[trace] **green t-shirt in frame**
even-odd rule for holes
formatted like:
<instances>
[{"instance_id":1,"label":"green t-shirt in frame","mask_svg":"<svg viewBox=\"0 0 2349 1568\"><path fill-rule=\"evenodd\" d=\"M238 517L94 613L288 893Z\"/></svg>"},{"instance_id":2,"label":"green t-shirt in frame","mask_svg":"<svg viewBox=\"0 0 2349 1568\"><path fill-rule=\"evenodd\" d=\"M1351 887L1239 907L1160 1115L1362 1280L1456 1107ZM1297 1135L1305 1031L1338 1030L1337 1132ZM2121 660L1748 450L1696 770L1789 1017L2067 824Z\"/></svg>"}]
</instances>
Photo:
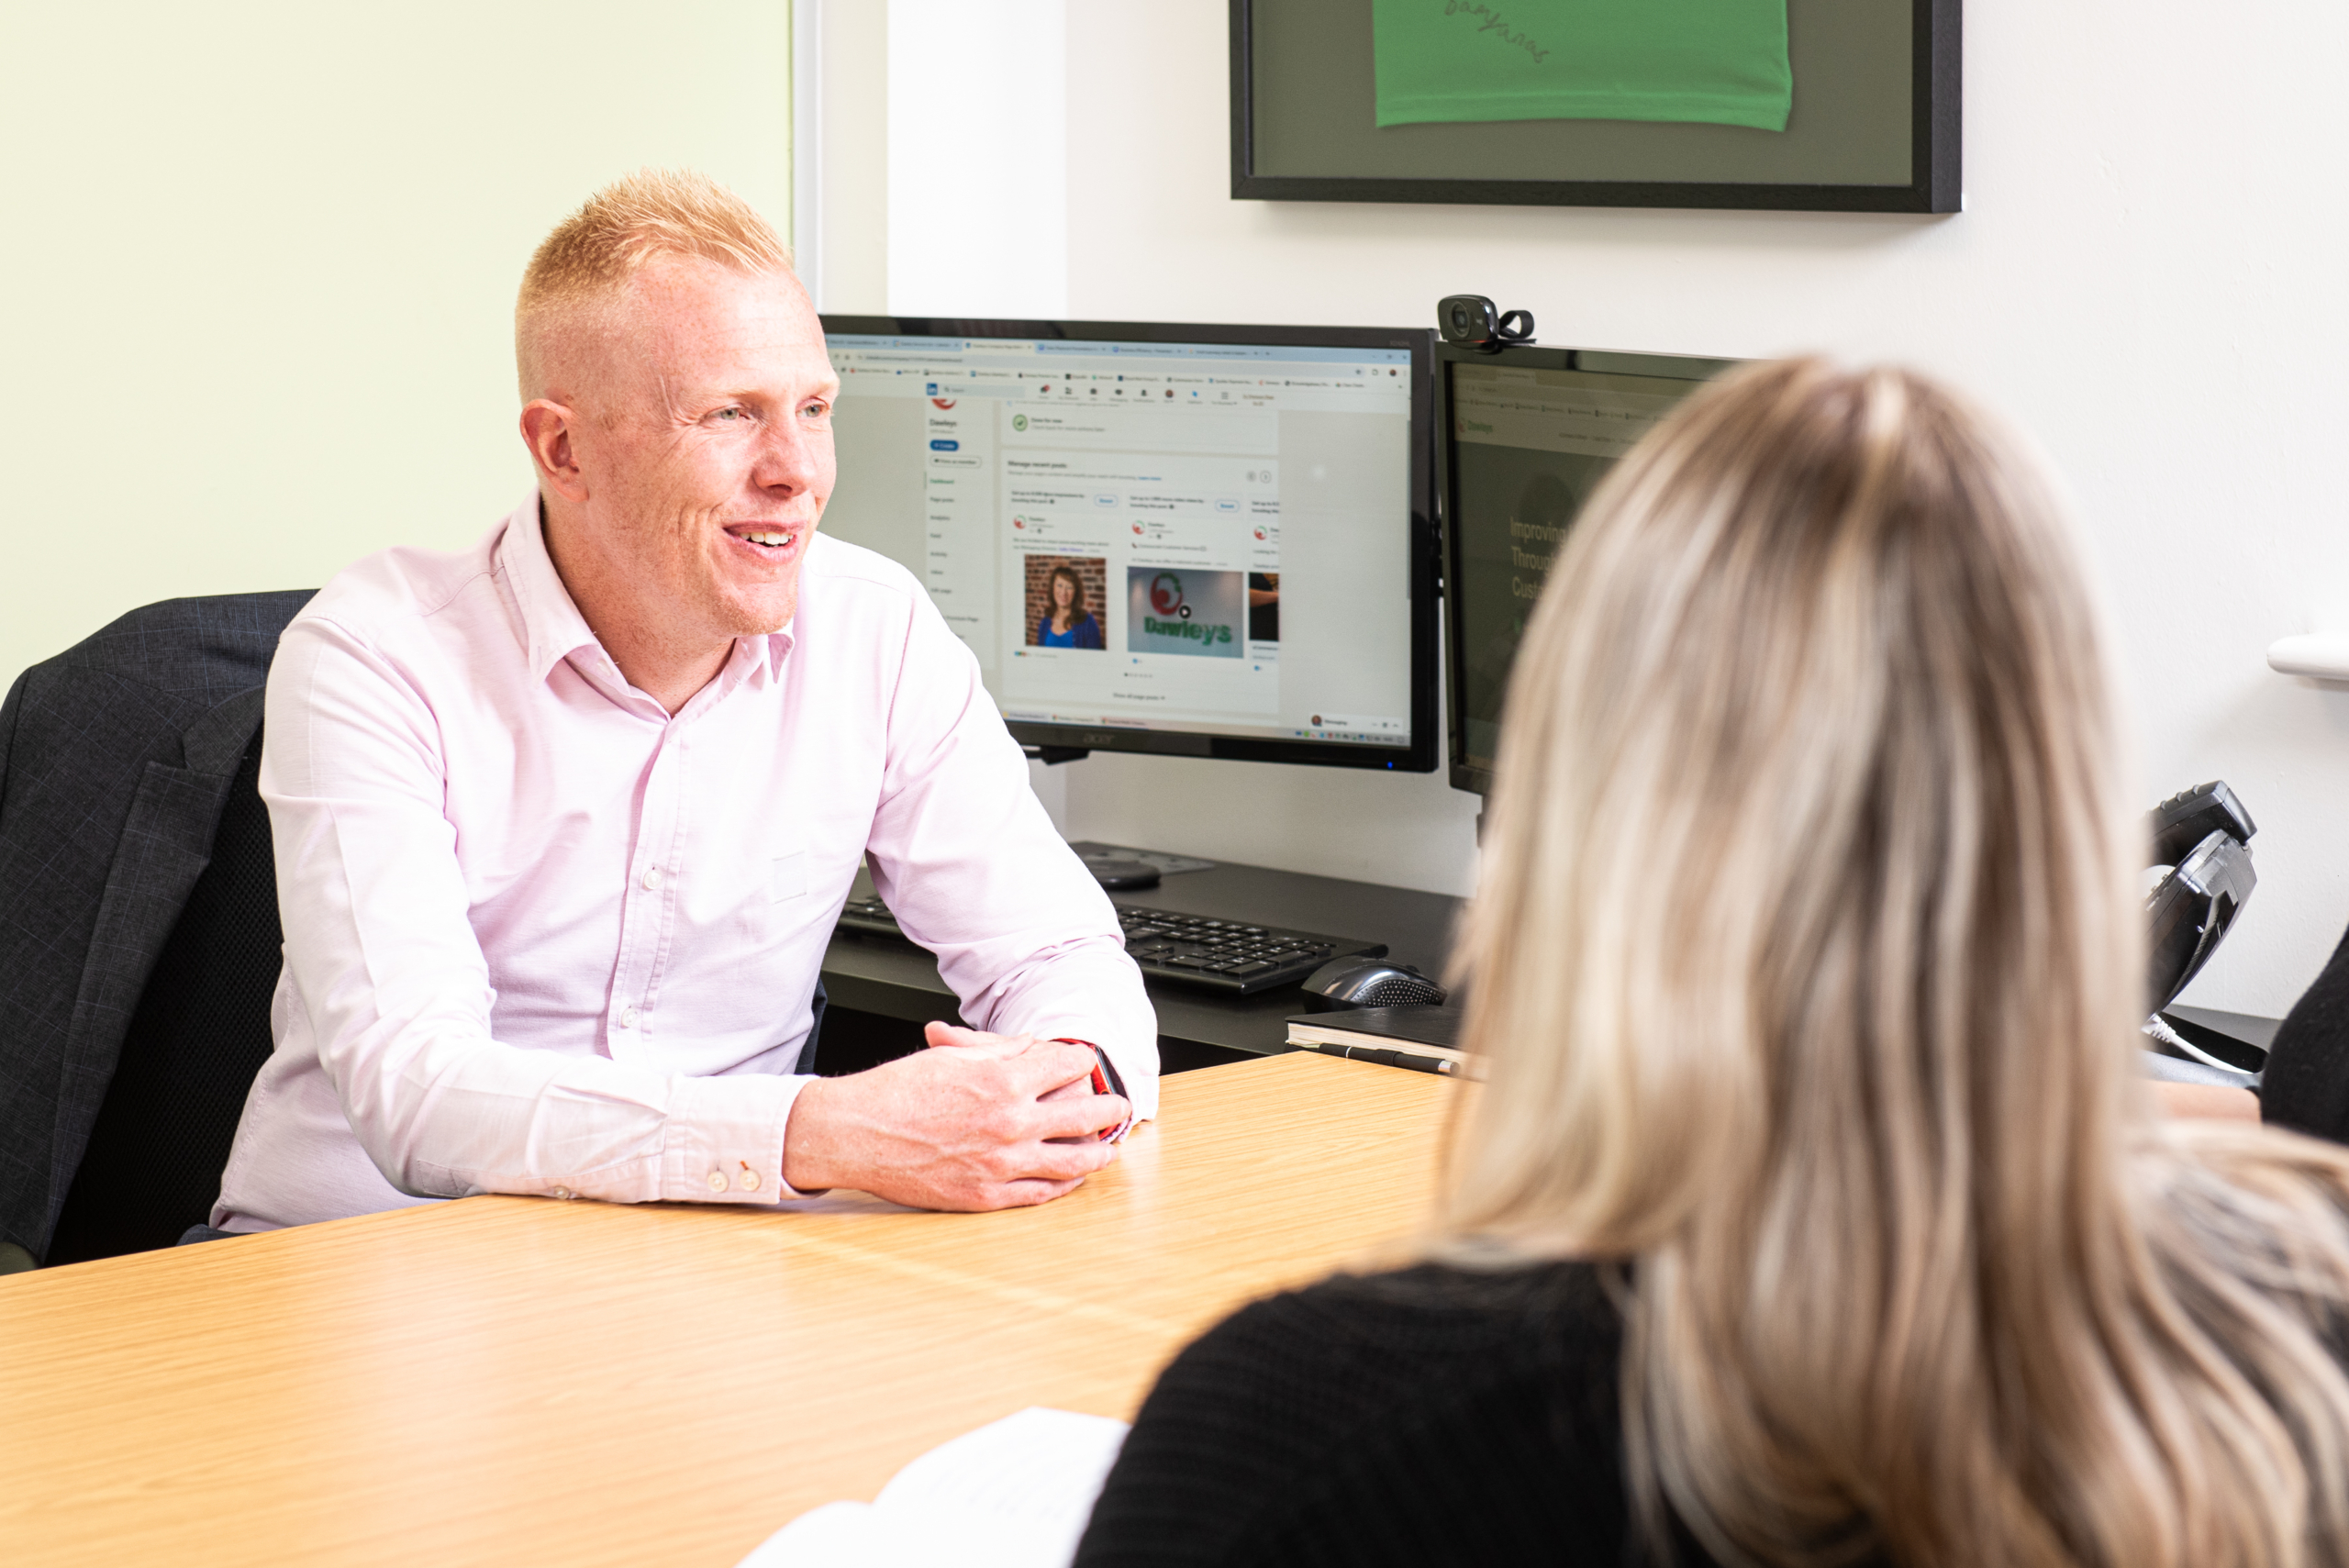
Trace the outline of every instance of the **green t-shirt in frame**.
<instances>
[{"instance_id":1,"label":"green t-shirt in frame","mask_svg":"<svg viewBox=\"0 0 2349 1568\"><path fill-rule=\"evenodd\" d=\"M1787 50L1787 0L1373 0L1377 125L1558 118L1710 122L1783 131L1791 107L1792 77Z\"/></svg>"}]
</instances>

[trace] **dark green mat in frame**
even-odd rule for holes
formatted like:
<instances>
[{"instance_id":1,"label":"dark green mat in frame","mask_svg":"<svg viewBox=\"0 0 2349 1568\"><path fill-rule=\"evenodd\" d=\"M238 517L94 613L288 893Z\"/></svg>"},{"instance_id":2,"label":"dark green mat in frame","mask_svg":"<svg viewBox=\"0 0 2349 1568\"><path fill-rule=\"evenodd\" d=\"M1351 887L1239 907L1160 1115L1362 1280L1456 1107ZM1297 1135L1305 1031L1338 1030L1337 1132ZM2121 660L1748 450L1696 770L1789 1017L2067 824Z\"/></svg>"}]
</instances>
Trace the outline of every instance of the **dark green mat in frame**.
<instances>
[{"instance_id":1,"label":"dark green mat in frame","mask_svg":"<svg viewBox=\"0 0 2349 1568\"><path fill-rule=\"evenodd\" d=\"M1793 106L1783 132L1729 125L1583 118L1377 126L1371 0L1231 0L1232 196L1246 199L1953 213L1960 208L1960 0L1787 0L1787 50L1794 78ZM1506 18L1509 0L1486 0Z\"/></svg>"}]
</instances>

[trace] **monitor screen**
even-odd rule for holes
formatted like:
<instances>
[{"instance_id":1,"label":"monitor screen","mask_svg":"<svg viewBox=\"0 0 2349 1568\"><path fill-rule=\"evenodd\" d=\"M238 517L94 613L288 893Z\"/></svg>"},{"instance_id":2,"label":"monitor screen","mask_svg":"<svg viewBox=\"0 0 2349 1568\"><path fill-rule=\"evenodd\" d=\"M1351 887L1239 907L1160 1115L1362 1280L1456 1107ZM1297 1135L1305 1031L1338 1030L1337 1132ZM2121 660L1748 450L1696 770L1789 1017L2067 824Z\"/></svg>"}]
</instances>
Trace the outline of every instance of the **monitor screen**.
<instances>
[{"instance_id":1,"label":"monitor screen","mask_svg":"<svg viewBox=\"0 0 2349 1568\"><path fill-rule=\"evenodd\" d=\"M1438 350L1439 466L1445 501L1444 550L1448 592L1448 683L1451 781L1456 788L1482 793L1490 783L1510 668L1529 618L1575 517L1598 484L1623 453L1698 385L1736 361L1565 349L1512 347L1491 354L1446 345Z\"/></svg>"},{"instance_id":2,"label":"monitor screen","mask_svg":"<svg viewBox=\"0 0 2349 1568\"><path fill-rule=\"evenodd\" d=\"M823 529L897 560L923 581L950 626L969 646L1012 733L1025 744L1432 771L1435 755L1434 553L1430 494L1430 333L1405 330L921 320L826 316L829 350L842 386L831 418L840 471Z\"/></svg>"}]
</instances>

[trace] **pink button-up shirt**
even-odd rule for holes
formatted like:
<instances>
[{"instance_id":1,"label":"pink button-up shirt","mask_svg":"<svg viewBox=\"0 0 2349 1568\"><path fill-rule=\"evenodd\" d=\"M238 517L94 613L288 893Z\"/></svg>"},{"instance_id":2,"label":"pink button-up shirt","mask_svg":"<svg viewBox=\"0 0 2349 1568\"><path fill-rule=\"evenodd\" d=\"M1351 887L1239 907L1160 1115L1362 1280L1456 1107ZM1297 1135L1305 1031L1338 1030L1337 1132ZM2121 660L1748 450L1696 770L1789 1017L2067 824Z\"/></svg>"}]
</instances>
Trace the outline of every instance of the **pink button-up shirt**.
<instances>
[{"instance_id":1,"label":"pink button-up shirt","mask_svg":"<svg viewBox=\"0 0 2349 1568\"><path fill-rule=\"evenodd\" d=\"M465 553L388 550L342 572L287 628L270 673L261 784L274 837L285 962L273 1006L275 1051L250 1088L212 1223L248 1231L489 1191L641 1201L772 1202L785 1196L782 1149L821 957L861 859L909 935L933 950L967 1021L990 1030L1088 1039L1108 1053L1139 1115L1153 1114L1158 1088L1155 1019L1107 898L1051 827L974 665L911 574L883 557L818 534L804 562L798 612L787 630L738 639L721 673L673 717L626 682L568 595L546 551L535 497Z\"/></svg>"}]
</instances>

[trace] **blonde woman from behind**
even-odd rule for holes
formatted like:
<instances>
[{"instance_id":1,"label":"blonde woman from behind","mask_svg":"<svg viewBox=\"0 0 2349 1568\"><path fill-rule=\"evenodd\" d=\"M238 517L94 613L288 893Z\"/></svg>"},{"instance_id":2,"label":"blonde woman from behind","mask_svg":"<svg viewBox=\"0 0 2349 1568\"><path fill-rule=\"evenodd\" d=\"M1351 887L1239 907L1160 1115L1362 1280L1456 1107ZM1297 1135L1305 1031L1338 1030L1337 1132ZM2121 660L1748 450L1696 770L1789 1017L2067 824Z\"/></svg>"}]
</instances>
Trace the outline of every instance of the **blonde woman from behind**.
<instances>
[{"instance_id":1,"label":"blonde woman from behind","mask_svg":"<svg viewBox=\"0 0 2349 1568\"><path fill-rule=\"evenodd\" d=\"M1183 1353L1152 1393L1097 1507L1079 1562L1540 1561L2208 1568L2349 1564L2349 1385L2334 1351L2349 1287L2349 1159L2332 1146L2254 1127L2166 1120L2132 1069L2143 969L2137 832L2100 636L2054 501L2014 442L1953 395L1911 373L1795 361L1747 370L1696 397L1620 465L1580 519L1518 657L1479 893L1466 929L1471 1044L1490 1058L1490 1081L1455 1132L1439 1239L1417 1268L1337 1279L1246 1308Z\"/></svg>"}]
</instances>

